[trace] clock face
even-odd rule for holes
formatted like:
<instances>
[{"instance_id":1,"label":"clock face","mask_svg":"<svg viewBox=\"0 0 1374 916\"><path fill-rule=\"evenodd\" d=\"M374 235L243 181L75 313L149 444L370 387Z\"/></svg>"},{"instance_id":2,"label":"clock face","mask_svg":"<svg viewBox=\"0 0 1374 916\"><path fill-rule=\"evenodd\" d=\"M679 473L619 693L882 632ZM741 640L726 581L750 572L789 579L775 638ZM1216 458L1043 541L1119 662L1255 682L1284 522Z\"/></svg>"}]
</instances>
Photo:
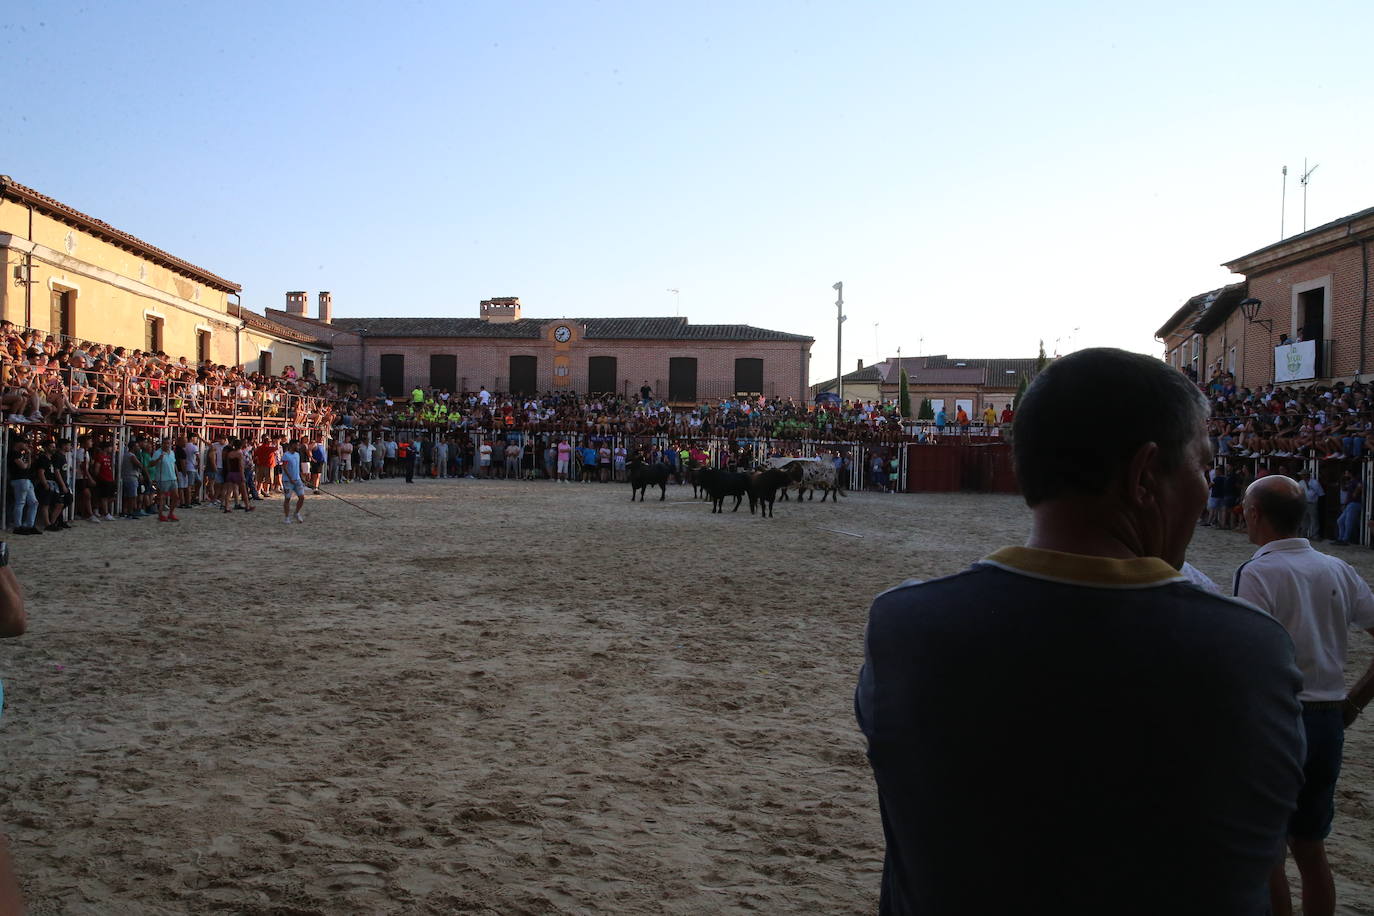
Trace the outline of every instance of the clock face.
<instances>
[{"instance_id":1,"label":"clock face","mask_svg":"<svg viewBox=\"0 0 1374 916\"><path fill-rule=\"evenodd\" d=\"M555 340L561 343L569 341L571 337L571 329L566 326L558 326L555 330L554 334Z\"/></svg>"}]
</instances>

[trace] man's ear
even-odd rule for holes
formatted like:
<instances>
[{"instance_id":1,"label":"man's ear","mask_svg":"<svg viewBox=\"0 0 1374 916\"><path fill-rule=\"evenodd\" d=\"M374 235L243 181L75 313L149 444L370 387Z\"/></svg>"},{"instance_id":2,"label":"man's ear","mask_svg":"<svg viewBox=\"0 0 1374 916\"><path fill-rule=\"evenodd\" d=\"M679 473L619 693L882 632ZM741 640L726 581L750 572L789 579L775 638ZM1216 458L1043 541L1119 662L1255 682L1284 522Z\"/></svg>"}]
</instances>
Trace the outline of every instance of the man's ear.
<instances>
[{"instance_id":1,"label":"man's ear","mask_svg":"<svg viewBox=\"0 0 1374 916\"><path fill-rule=\"evenodd\" d=\"M1143 506L1155 501L1159 477L1159 466L1160 450L1155 442L1146 442L1137 448L1127 465L1124 487L1124 494L1127 504L1133 506Z\"/></svg>"}]
</instances>

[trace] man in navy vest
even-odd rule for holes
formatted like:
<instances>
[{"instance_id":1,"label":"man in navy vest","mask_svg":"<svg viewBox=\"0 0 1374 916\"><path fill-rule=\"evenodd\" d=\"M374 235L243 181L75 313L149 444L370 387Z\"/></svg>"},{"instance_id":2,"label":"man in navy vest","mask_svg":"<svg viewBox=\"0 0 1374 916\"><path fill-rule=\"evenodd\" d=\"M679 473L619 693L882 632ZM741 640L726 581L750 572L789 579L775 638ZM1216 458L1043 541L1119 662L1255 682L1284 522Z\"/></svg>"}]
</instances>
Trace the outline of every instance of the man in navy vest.
<instances>
[{"instance_id":1,"label":"man in navy vest","mask_svg":"<svg viewBox=\"0 0 1374 916\"><path fill-rule=\"evenodd\" d=\"M1205 399L1184 375L1154 359L1118 350L1088 349L1057 360L1039 374L1018 406L1013 425L1013 460L1033 520L1026 546L1003 548L956 575L892 588L873 601L855 704L877 785L886 845L879 911L892 914L1052 913L1059 914L1266 914L1269 871L1279 858L1302 779L1299 687L1292 643L1280 623L1248 604L1201 590L1179 572L1208 491L1204 472L1210 461ZM1129 423L1090 424L1082 417L1129 416Z\"/></svg>"}]
</instances>

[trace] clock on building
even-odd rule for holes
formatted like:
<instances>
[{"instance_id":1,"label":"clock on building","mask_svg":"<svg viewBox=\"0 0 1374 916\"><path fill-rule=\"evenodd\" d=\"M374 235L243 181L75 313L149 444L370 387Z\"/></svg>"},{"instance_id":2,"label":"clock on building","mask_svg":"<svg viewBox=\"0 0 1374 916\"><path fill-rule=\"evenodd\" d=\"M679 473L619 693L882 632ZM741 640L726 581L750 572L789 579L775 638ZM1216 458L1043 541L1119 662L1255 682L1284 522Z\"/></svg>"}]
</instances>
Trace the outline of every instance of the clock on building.
<instances>
[{"instance_id":1,"label":"clock on building","mask_svg":"<svg viewBox=\"0 0 1374 916\"><path fill-rule=\"evenodd\" d=\"M569 341L572 335L571 330L567 325L560 325L555 330L554 337L557 342L564 343Z\"/></svg>"}]
</instances>

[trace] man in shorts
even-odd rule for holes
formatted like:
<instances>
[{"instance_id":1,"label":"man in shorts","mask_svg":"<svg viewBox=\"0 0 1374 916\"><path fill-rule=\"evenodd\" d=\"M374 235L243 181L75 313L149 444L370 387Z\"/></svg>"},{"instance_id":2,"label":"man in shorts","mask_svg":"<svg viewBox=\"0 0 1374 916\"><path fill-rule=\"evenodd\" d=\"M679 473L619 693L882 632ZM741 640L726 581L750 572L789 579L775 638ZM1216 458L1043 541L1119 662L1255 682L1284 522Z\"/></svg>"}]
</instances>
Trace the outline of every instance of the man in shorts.
<instances>
[{"instance_id":1,"label":"man in shorts","mask_svg":"<svg viewBox=\"0 0 1374 916\"><path fill-rule=\"evenodd\" d=\"M254 471L255 488L260 496L270 495L273 479L273 469L277 461L277 447L269 434L264 434L252 452Z\"/></svg>"},{"instance_id":2,"label":"man in shorts","mask_svg":"<svg viewBox=\"0 0 1374 916\"><path fill-rule=\"evenodd\" d=\"M123 510L122 517L128 520L134 520L142 517L142 484L145 477L144 466L139 454L138 441L134 440L126 447L120 459L120 474L123 490Z\"/></svg>"},{"instance_id":3,"label":"man in shorts","mask_svg":"<svg viewBox=\"0 0 1374 916\"><path fill-rule=\"evenodd\" d=\"M327 458L327 452L321 435L315 434L309 453L309 486L316 496L320 494L319 484L321 475L325 470Z\"/></svg>"},{"instance_id":4,"label":"man in shorts","mask_svg":"<svg viewBox=\"0 0 1374 916\"><path fill-rule=\"evenodd\" d=\"M152 475L158 511L158 521L180 521L174 512L177 505L176 493L178 489L176 452L171 437L164 437L152 454L151 467L153 471Z\"/></svg>"},{"instance_id":5,"label":"man in shorts","mask_svg":"<svg viewBox=\"0 0 1374 916\"><path fill-rule=\"evenodd\" d=\"M370 442L364 440L356 446L357 458L357 479L368 480L372 478L372 466L375 448Z\"/></svg>"},{"instance_id":6,"label":"man in shorts","mask_svg":"<svg viewBox=\"0 0 1374 916\"><path fill-rule=\"evenodd\" d=\"M1334 818L1335 793L1342 762L1344 730L1355 722L1374 695L1374 664L1370 665L1347 695L1344 678L1348 631L1359 628L1374 636L1374 592L1347 562L1314 550L1307 539L1299 536L1307 509L1304 486L1286 476L1272 474L1248 486L1242 502L1250 541L1259 548L1235 573L1234 594L1267 611L1288 630L1302 675L1302 725L1305 738L1304 780L1295 811L1288 823L1288 847L1299 870L1304 916L1329 916L1335 912L1335 888L1324 846ZM1282 853L1271 875L1271 912L1277 916L1291 916L1292 906Z\"/></svg>"},{"instance_id":7,"label":"man in shorts","mask_svg":"<svg viewBox=\"0 0 1374 916\"><path fill-rule=\"evenodd\" d=\"M301 466L303 449L299 440L293 438L283 450L280 463L282 474L282 490L284 498L283 507L285 523L303 523L301 512L305 499L306 486L301 471ZM294 495L296 502L294 513L291 508L291 500Z\"/></svg>"},{"instance_id":8,"label":"man in shorts","mask_svg":"<svg viewBox=\"0 0 1374 916\"><path fill-rule=\"evenodd\" d=\"M482 478L491 478L492 448L492 443L485 439L481 443L478 450L478 463Z\"/></svg>"},{"instance_id":9,"label":"man in shorts","mask_svg":"<svg viewBox=\"0 0 1374 916\"><path fill-rule=\"evenodd\" d=\"M557 462L557 479L561 482L567 482L573 453L572 447L565 436L559 440L556 448Z\"/></svg>"},{"instance_id":10,"label":"man in shorts","mask_svg":"<svg viewBox=\"0 0 1374 916\"><path fill-rule=\"evenodd\" d=\"M90 462L92 476L94 483L94 508L97 515L104 521L114 521L113 509L117 494L115 479L115 471L111 443L103 439L96 441L92 449Z\"/></svg>"},{"instance_id":11,"label":"man in shorts","mask_svg":"<svg viewBox=\"0 0 1374 916\"><path fill-rule=\"evenodd\" d=\"M206 461L207 477L206 486L207 496L211 506L221 506L225 488L224 452L226 447L225 433L216 431L207 451Z\"/></svg>"}]
</instances>

